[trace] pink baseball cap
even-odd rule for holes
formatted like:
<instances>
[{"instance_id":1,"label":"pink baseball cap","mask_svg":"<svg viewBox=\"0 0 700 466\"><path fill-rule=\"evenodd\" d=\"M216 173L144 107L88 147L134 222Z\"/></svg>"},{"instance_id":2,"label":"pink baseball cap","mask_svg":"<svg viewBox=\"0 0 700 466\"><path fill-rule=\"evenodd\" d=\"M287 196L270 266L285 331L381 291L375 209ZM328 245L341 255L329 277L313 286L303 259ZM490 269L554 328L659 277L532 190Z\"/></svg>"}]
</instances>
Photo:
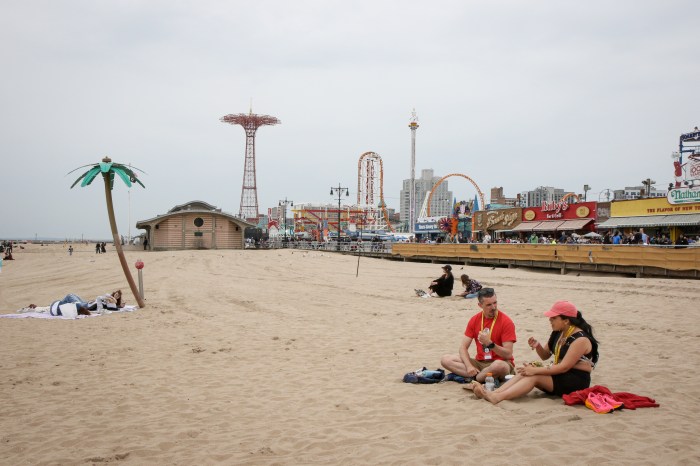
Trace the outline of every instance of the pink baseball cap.
<instances>
[{"instance_id":1,"label":"pink baseball cap","mask_svg":"<svg viewBox=\"0 0 700 466\"><path fill-rule=\"evenodd\" d=\"M567 317L577 317L577 309L574 304L568 301L563 300L555 302L549 311L544 312L544 315L548 317L552 317L560 315Z\"/></svg>"}]
</instances>

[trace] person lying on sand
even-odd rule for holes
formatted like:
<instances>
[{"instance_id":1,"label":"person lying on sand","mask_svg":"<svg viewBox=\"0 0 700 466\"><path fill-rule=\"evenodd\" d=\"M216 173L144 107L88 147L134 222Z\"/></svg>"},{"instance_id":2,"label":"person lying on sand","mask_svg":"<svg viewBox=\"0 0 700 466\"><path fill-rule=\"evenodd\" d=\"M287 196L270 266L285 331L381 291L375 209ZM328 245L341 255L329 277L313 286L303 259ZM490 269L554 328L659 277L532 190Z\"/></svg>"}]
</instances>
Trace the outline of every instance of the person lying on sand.
<instances>
[{"instance_id":1,"label":"person lying on sand","mask_svg":"<svg viewBox=\"0 0 700 466\"><path fill-rule=\"evenodd\" d=\"M111 310L117 310L124 307L121 289L109 294L98 296L95 300L87 302L75 294L69 294L60 300L52 302L48 307L49 314L55 316L62 316L61 305L75 303L78 315L91 315L91 311L100 311L104 309ZM31 304L27 307L30 309L36 309L37 305Z\"/></svg>"},{"instance_id":2,"label":"person lying on sand","mask_svg":"<svg viewBox=\"0 0 700 466\"><path fill-rule=\"evenodd\" d=\"M503 400L508 400L524 396L536 387L550 395L560 396L590 387L590 374L598 359L598 342L593 336L593 330L573 304L567 301L558 301L544 315L549 318L552 331L547 344L543 346L531 336L527 342L543 361L554 355L554 364L546 366L525 364L517 369L517 375L494 391L487 391L481 384L473 382L468 388L474 391L475 396L495 404Z\"/></svg>"}]
</instances>

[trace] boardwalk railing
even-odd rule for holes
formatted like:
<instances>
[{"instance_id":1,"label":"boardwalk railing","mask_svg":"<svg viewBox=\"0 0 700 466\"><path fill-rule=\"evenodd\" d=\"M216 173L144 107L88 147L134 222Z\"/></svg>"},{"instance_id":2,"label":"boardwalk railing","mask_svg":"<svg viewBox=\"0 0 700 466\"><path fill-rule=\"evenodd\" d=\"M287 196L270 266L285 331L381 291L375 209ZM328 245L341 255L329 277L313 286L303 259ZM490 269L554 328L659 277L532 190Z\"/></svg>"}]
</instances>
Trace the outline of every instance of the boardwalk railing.
<instances>
[{"instance_id":1,"label":"boardwalk railing","mask_svg":"<svg viewBox=\"0 0 700 466\"><path fill-rule=\"evenodd\" d=\"M392 254L400 256L405 260L414 260L474 264L559 268L563 274L568 270L590 270L608 272L632 273L638 276L653 275L700 278L700 247L686 247L682 248L638 245L562 244L430 244L401 243L393 245Z\"/></svg>"},{"instance_id":2,"label":"boardwalk railing","mask_svg":"<svg viewBox=\"0 0 700 466\"><path fill-rule=\"evenodd\" d=\"M261 246L261 248L276 249L286 248L290 249L331 251L349 253L354 253L358 252L370 254L380 254L389 255L392 251L392 242L345 242L341 241L339 245L336 241L323 242L315 241L291 241L287 242L277 241L271 241Z\"/></svg>"}]
</instances>

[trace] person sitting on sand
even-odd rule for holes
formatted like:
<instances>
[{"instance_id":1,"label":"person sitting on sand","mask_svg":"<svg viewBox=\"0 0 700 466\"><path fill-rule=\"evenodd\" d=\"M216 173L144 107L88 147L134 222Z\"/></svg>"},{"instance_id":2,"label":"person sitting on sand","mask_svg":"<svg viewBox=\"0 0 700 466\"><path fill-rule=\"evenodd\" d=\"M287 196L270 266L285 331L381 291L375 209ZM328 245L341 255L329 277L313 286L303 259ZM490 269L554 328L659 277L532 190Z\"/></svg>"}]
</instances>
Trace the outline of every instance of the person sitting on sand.
<instances>
[{"instance_id":1,"label":"person sitting on sand","mask_svg":"<svg viewBox=\"0 0 700 466\"><path fill-rule=\"evenodd\" d=\"M432 281L428 288L429 288L430 292L426 292L419 289L415 289L416 295L420 297L443 297L452 295L452 290L454 283L454 278L451 272L452 268L449 264L442 267L444 273L438 278Z\"/></svg>"},{"instance_id":2,"label":"person sitting on sand","mask_svg":"<svg viewBox=\"0 0 700 466\"><path fill-rule=\"evenodd\" d=\"M444 297L451 296L454 283L454 278L451 271L452 267L448 264L441 267L444 273L439 277L430 283L429 288L432 296Z\"/></svg>"},{"instance_id":3,"label":"person sitting on sand","mask_svg":"<svg viewBox=\"0 0 700 466\"><path fill-rule=\"evenodd\" d=\"M598 342L593 336L593 330L573 304L567 301L558 301L544 315L549 318L552 331L547 344L543 346L531 336L528 340L528 344L543 361L554 355L554 361L552 365L541 367L534 364L525 364L517 369L517 375L494 391L488 392L481 384L473 383L470 387L478 398L483 398L494 404L499 402L524 396L534 388L538 388L550 395L561 396L576 391L589 388L591 379L590 374L598 360Z\"/></svg>"},{"instance_id":4,"label":"person sitting on sand","mask_svg":"<svg viewBox=\"0 0 700 466\"><path fill-rule=\"evenodd\" d=\"M505 313L498 309L497 297L493 288L482 288L477 294L478 304L482 311L471 317L467 325L459 350L459 354L446 354L441 359L441 366L458 375L483 382L488 372L501 381L507 374L514 374L513 346L516 340L515 324ZM476 338L476 355L472 357L469 350L472 343Z\"/></svg>"},{"instance_id":5,"label":"person sitting on sand","mask_svg":"<svg viewBox=\"0 0 700 466\"><path fill-rule=\"evenodd\" d=\"M477 281L469 278L469 276L463 273L460 278L461 282L465 289L464 291L457 294L456 296L467 298L473 298L477 297L478 291L482 289L482 285Z\"/></svg>"},{"instance_id":6,"label":"person sitting on sand","mask_svg":"<svg viewBox=\"0 0 700 466\"><path fill-rule=\"evenodd\" d=\"M7 249L3 258L3 260L14 260L14 259L10 250L8 249Z\"/></svg>"}]
</instances>

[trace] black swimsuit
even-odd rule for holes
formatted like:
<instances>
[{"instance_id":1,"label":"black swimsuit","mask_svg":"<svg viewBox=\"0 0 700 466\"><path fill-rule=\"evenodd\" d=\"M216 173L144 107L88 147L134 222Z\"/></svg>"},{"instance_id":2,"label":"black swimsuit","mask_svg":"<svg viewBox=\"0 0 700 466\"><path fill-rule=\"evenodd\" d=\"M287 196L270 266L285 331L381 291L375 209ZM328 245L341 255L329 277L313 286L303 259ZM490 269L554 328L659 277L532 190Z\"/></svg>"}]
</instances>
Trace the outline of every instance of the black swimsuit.
<instances>
[{"instance_id":1,"label":"black swimsuit","mask_svg":"<svg viewBox=\"0 0 700 466\"><path fill-rule=\"evenodd\" d=\"M551 395L561 396L575 391L584 389L589 387L591 379L590 372L572 368L568 372L560 374L552 375L553 385L552 391L547 393ZM571 343L578 338L587 337L584 331L579 331L568 337L560 349L559 357L559 361L563 360ZM557 341L562 332L552 332L548 342L548 347L553 353ZM591 352L585 355L585 358L590 361L594 354Z\"/></svg>"}]
</instances>

